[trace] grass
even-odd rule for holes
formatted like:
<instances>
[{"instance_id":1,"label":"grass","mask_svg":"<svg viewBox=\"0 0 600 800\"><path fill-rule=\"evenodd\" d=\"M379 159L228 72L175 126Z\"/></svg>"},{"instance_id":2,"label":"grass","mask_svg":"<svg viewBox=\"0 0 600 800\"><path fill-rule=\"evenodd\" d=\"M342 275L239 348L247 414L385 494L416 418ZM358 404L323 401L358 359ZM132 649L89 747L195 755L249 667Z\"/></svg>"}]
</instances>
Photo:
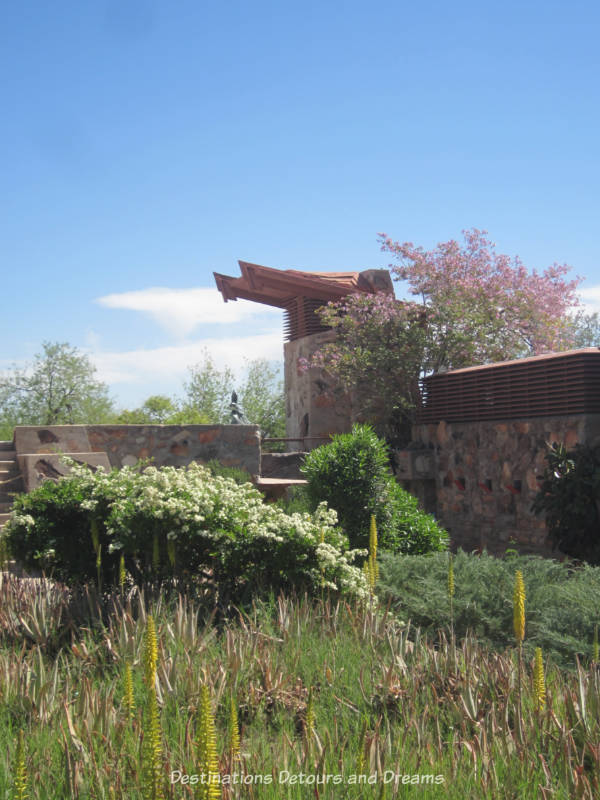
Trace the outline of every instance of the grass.
<instances>
[{"instance_id":1,"label":"grass","mask_svg":"<svg viewBox=\"0 0 600 800\"><path fill-rule=\"evenodd\" d=\"M128 594L98 597L92 588L75 597L59 587L27 585L3 576L0 585L0 797L17 797L14 781L24 772L19 766L19 731L23 731L25 773L29 798L93 798L200 797L201 786L169 781L170 774L197 775L200 719L208 726L203 695L210 698L221 775L238 775L238 783L220 787L222 798L259 798L357 800L364 798L524 798L594 798L600 791L600 676L596 663L576 662L574 671L563 670L544 655L546 703L540 709L539 664L525 656L522 680L522 725L518 725L518 679L515 647L494 652L469 635L458 643L447 633L426 634L405 624L392 613L328 598L274 597L226 620L187 598L130 588ZM143 769L144 735L148 736L149 686L144 677L146 627L149 613L156 624L157 654L155 681L163 781L159 794L149 795ZM239 720L240 756L232 754L232 700ZM461 594L460 561L455 559L456 604ZM128 689L127 664L131 665L132 700Z\"/></svg>"}]
</instances>

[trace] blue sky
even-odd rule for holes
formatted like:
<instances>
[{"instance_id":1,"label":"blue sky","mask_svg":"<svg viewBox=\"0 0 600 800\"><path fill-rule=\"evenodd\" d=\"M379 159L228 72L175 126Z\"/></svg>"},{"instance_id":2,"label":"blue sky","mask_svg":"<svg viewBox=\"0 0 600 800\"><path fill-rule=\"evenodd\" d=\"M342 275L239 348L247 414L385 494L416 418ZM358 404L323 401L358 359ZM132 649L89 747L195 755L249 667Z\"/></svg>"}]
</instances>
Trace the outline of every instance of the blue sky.
<instances>
[{"instance_id":1,"label":"blue sky","mask_svg":"<svg viewBox=\"0 0 600 800\"><path fill-rule=\"evenodd\" d=\"M44 340L69 342L88 353L121 405L131 407L153 392L180 394L187 367L199 361L206 346L220 364L240 368L244 357L282 356L281 314L252 304L223 303L215 293L212 271L238 275L237 258L279 268L346 270L388 266L389 258L378 250L377 232L430 247L471 227L487 229L500 252L519 256L531 269L566 262L585 279L585 300L600 305L600 213L598 9L594 3L348 2L97 0L4 3L0 31L3 121L1 127L0 238L3 261L0 368L30 360Z\"/></svg>"}]
</instances>

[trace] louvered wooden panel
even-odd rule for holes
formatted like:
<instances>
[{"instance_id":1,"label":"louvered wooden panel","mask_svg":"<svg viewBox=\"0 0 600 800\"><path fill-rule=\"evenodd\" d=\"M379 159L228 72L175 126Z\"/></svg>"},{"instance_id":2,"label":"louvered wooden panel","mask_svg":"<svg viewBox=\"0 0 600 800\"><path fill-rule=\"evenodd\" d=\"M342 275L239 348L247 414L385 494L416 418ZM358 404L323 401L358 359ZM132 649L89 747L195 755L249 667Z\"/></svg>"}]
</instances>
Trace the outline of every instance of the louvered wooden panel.
<instances>
[{"instance_id":1,"label":"louvered wooden panel","mask_svg":"<svg viewBox=\"0 0 600 800\"><path fill-rule=\"evenodd\" d=\"M305 297L298 297L292 299L286 306L284 314L284 336L286 341L292 341L314 333L322 332L330 328L321 324L318 314L316 313L317 309L324 305L324 300Z\"/></svg>"},{"instance_id":2,"label":"louvered wooden panel","mask_svg":"<svg viewBox=\"0 0 600 800\"><path fill-rule=\"evenodd\" d=\"M423 405L418 421L425 423L444 421L452 422L583 413L600 413L600 351L589 349L537 358L430 376L422 381Z\"/></svg>"}]
</instances>

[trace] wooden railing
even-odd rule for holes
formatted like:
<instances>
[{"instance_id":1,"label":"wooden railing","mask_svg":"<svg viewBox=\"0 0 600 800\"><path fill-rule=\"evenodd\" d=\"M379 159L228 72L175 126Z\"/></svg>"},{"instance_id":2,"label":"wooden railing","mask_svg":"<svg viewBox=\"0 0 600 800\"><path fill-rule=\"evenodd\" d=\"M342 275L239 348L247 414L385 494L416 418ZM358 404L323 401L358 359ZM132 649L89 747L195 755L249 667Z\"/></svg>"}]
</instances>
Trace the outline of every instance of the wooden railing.
<instances>
[{"instance_id":1,"label":"wooden railing","mask_svg":"<svg viewBox=\"0 0 600 800\"><path fill-rule=\"evenodd\" d=\"M279 437L267 437L263 438L261 443L264 450L268 449L264 446L272 443L302 442L302 450L306 450L305 443L309 441L321 441L324 443L330 441L332 434L321 436L290 437L277 438Z\"/></svg>"}]
</instances>

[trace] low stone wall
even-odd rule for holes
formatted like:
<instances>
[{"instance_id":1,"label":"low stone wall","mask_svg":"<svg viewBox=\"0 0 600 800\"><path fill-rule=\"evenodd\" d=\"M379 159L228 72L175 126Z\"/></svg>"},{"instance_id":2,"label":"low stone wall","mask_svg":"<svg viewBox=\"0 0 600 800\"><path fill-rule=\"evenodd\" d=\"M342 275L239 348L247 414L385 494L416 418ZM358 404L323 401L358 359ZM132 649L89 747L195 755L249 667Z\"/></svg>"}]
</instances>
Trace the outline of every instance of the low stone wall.
<instances>
[{"instance_id":1,"label":"low stone wall","mask_svg":"<svg viewBox=\"0 0 600 800\"><path fill-rule=\"evenodd\" d=\"M32 454L18 455L17 459L22 476L25 489L28 492L38 487L47 479L56 480L71 473L71 467L65 463L61 455L53 453ZM94 471L101 467L104 471L109 471L111 467L105 452L85 453L70 454L70 458L77 464L85 464Z\"/></svg>"},{"instance_id":2,"label":"low stone wall","mask_svg":"<svg viewBox=\"0 0 600 800\"><path fill-rule=\"evenodd\" d=\"M600 442L600 414L581 414L483 422L422 424L413 427L413 441L436 455L434 473L437 517L450 533L453 543L466 549L485 548L495 554L503 553L513 540L519 552L558 556L549 543L544 518L531 512L531 506L539 488L546 462L547 442L562 442L569 448L578 443L594 444Z\"/></svg>"},{"instance_id":3,"label":"low stone wall","mask_svg":"<svg viewBox=\"0 0 600 800\"><path fill-rule=\"evenodd\" d=\"M65 426L20 426L15 429L14 439L17 455L63 453L106 453L111 466L119 468L136 463L139 459L152 458L155 466L184 466L194 461L202 464L215 459L225 466L239 467L256 476L260 471L260 435L258 425L97 425Z\"/></svg>"},{"instance_id":4,"label":"low stone wall","mask_svg":"<svg viewBox=\"0 0 600 800\"><path fill-rule=\"evenodd\" d=\"M275 453L262 453L261 462L261 476L267 478L271 477L285 479L303 479L304 477L300 470L307 453L298 451L299 452Z\"/></svg>"}]
</instances>

